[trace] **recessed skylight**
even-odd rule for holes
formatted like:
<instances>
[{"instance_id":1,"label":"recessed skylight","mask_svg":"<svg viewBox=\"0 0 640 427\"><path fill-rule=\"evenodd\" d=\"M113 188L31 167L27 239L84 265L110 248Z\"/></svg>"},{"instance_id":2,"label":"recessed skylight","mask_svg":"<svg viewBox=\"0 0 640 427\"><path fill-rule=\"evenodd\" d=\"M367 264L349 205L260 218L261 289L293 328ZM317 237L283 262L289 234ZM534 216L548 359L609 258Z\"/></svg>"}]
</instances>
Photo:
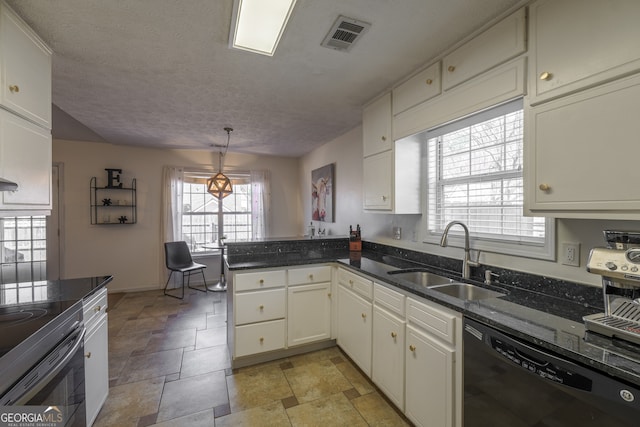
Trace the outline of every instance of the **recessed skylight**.
<instances>
[{"instance_id":1,"label":"recessed skylight","mask_svg":"<svg viewBox=\"0 0 640 427\"><path fill-rule=\"evenodd\" d=\"M273 56L295 4L297 0L235 0L231 26L230 43L231 48L241 49L264 55Z\"/></svg>"}]
</instances>

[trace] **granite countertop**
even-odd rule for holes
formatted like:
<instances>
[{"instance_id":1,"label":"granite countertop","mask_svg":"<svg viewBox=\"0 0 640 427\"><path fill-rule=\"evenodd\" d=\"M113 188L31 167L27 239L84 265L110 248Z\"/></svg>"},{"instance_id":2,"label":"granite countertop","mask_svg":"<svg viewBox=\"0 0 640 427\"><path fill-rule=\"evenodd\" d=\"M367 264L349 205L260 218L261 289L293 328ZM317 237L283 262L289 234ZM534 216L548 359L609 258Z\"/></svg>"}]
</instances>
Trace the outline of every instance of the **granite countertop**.
<instances>
[{"instance_id":1,"label":"granite countertop","mask_svg":"<svg viewBox=\"0 0 640 427\"><path fill-rule=\"evenodd\" d=\"M99 276L97 277L89 277L69 279L35 281L0 284L0 290L5 296L3 302L0 307L18 306L22 303L30 304L39 303L62 303L69 306L91 295L109 283L114 278L111 276ZM15 299L9 296L15 294ZM25 299L25 295L30 297Z\"/></svg>"},{"instance_id":2,"label":"granite countertop","mask_svg":"<svg viewBox=\"0 0 640 427\"><path fill-rule=\"evenodd\" d=\"M587 332L581 319L585 315L595 313L599 310L579 299L571 300L555 295L548 295L540 292L544 287L526 289L501 282L495 284L505 295L500 297L471 301L462 300L399 278L387 273L392 270L418 268L461 281L459 271L445 270L401 258L366 250L355 257L350 257L349 251L343 248L324 248L299 251L288 250L286 246L266 253L239 254L226 262L229 270L282 267L309 264L334 262L415 295L431 300L460 312L464 315L489 325L503 332L559 354L576 362L596 369L638 386L640 382L640 347ZM485 286L481 281L465 280L479 286Z\"/></svg>"}]
</instances>

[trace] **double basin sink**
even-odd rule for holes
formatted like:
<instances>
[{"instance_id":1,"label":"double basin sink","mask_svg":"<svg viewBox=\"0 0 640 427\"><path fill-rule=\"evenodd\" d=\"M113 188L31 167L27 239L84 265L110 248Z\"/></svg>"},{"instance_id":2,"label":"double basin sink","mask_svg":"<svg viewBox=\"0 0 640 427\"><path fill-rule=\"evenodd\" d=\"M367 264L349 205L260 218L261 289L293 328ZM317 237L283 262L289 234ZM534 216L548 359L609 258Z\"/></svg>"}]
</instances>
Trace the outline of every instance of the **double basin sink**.
<instances>
[{"instance_id":1,"label":"double basin sink","mask_svg":"<svg viewBox=\"0 0 640 427\"><path fill-rule=\"evenodd\" d=\"M411 269L409 270L397 270L387 272L395 278L410 282L422 287L428 288L462 300L479 300L499 297L507 295L506 294L471 284L466 283L456 282L452 279L423 270L417 269Z\"/></svg>"}]
</instances>

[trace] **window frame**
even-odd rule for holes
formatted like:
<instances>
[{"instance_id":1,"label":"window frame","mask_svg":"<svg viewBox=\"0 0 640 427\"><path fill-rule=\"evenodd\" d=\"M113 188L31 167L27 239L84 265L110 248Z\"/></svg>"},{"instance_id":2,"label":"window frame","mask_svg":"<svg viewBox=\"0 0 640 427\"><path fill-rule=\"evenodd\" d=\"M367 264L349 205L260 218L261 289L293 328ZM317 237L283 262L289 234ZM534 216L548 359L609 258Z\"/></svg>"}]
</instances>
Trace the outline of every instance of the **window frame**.
<instances>
[{"instance_id":1,"label":"window frame","mask_svg":"<svg viewBox=\"0 0 640 427\"><path fill-rule=\"evenodd\" d=\"M209 242L212 244L220 241L221 236L226 239L225 224L224 218L239 215L246 216L248 220L249 234L248 241L251 237L252 219L252 190L250 173L238 171L224 173L231 179L234 186L234 193L216 202L218 210L204 211L201 213L187 213L184 208L187 204L186 195L191 193L185 191L186 184L201 184L206 198L206 180L216 172L197 170L185 169L182 185L182 207L181 216L182 220L181 235L181 239L187 241L191 251L194 256L207 255L218 251L214 248L202 248L202 245L207 243L198 244L188 241L185 234L185 217L210 216L215 217L215 226L217 226L217 232L212 231L208 234L205 230L203 235L211 234L212 238L217 233L217 237L216 241ZM225 201L238 196L235 192L236 185L247 185L248 189L248 211L243 211L233 210L225 211ZM202 183L196 182L202 179ZM197 233L189 233L192 235Z\"/></svg>"},{"instance_id":2,"label":"window frame","mask_svg":"<svg viewBox=\"0 0 640 427\"><path fill-rule=\"evenodd\" d=\"M419 137L425 142L422 156L423 180L423 208L425 213L422 217L423 243L439 245L442 235L442 230L430 231L429 205L431 199L429 179L429 165L428 140L491 118L519 109L523 109L523 128L527 126L524 101L521 97L483 110L431 129L424 131ZM545 218L545 235L544 242L532 242L525 239L511 238L499 238L498 236L480 235L470 228L470 245L475 250L500 254L547 260L555 260L556 255L555 234L555 220L551 218ZM459 247L464 247L464 235L461 228L453 227L448 237L448 246ZM522 168L526 167L524 157L525 131L523 130L523 155ZM524 173L519 173L521 179L524 193ZM465 182L477 182L477 179L470 179ZM511 173L504 173L505 177ZM522 216L525 217L523 208ZM439 162L438 167L443 166Z\"/></svg>"}]
</instances>

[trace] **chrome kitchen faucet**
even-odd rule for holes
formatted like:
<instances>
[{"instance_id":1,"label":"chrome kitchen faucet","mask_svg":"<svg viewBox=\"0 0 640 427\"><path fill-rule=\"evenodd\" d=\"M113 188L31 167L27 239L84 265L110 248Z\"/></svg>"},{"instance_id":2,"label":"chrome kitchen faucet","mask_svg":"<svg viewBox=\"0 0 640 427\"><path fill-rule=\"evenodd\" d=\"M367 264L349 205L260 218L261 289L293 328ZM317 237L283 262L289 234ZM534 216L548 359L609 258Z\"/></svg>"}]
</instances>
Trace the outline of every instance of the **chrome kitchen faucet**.
<instances>
[{"instance_id":1,"label":"chrome kitchen faucet","mask_svg":"<svg viewBox=\"0 0 640 427\"><path fill-rule=\"evenodd\" d=\"M469 233L468 227L464 223L460 221L450 221L446 226L443 232L440 244L441 247L447 247L447 238L450 228L454 225L460 225L464 230L465 238L464 251L465 251L462 268L462 278L466 279L470 279L470 267L476 267L480 265L478 261L479 259L480 251L478 251L478 256L477 261L471 261L470 256Z\"/></svg>"}]
</instances>

